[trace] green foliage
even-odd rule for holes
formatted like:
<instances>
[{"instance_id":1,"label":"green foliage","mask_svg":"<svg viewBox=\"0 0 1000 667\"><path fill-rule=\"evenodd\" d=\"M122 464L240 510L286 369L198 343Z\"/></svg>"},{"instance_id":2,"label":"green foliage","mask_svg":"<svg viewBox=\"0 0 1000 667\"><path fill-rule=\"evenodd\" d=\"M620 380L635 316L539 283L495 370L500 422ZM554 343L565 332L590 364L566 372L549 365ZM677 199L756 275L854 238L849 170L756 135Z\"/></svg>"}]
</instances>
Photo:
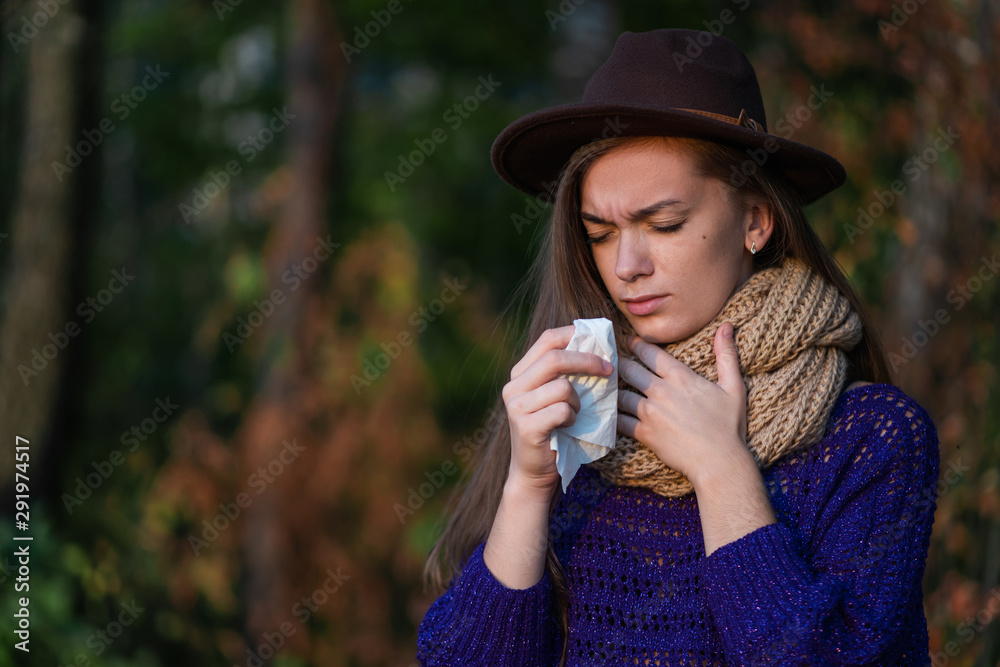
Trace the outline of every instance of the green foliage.
<instances>
[{"instance_id":1,"label":"green foliage","mask_svg":"<svg viewBox=\"0 0 1000 667\"><path fill-rule=\"evenodd\" d=\"M269 293L267 259L289 190L288 136L311 129L299 118L259 149L246 142L289 102L289 73L295 57L294 4L240 2L220 15L216 2L105 2L102 86L96 113L113 119L117 128L85 168L102 170L101 210L85 244L88 295L106 286L110 271L124 267L137 279L84 329L72 352L78 361L65 440L45 462L46 491L32 503L32 652L28 661L0 643L0 664L70 664L83 652L93 665L241 664L262 639L250 630L254 599L248 556L273 545L226 543L249 523L246 517L198 559L191 556L187 538L244 484L248 471L239 447L271 370L295 358L294 376L310 379L293 401L321 407L299 422L289 410L281 423L323 431L310 446L331 454L296 488L292 538L280 534L288 555L277 574L294 600L321 584L317 543L330 539L322 559L345 563L353 578L305 627L312 643L289 645L267 664L284 666L400 663L411 650L427 597L420 590L418 569L438 533L451 479L402 527L390 508L450 454L450 444L480 427L504 380L507 347L525 326L515 303L508 323L497 319L534 256L549 211L520 230L514 222L530 201L498 179L489 162L490 145L503 127L528 111L578 100L587 77L607 54L618 32L668 26L698 28L733 11L723 34L744 46L758 66L772 127L786 109L803 103L812 85L826 84L836 96L793 138L828 148L848 166L849 183L809 210L818 232L875 309L888 319L901 290L886 288L888 272L917 250L899 205L857 240L844 227L895 178L923 139L914 105L946 107L944 87L977 90L955 66L924 81L907 67L933 60L939 51L883 41L875 28L879 15L835 3L668 3L583 1L561 21L549 22L568 2L401 2L401 11L348 60L332 146L325 231L341 246L314 276L321 298L309 313L308 333L293 341L256 332L231 352L224 341ZM955 486L937 523L926 585L937 642L959 622L949 605L964 583L997 582L978 550L947 550L942 536L984 533L998 522L997 460L996 362L995 281L955 317L955 326L921 359L938 375L913 380L940 416L943 449L962 443L985 475ZM9 231L20 152L26 64L5 52L0 90L0 232ZM947 266L928 265L928 303L944 305L946 291L975 272L979 251L997 247L997 232L961 228L997 212L985 194L956 230L979 240L962 245L941 235ZM181 409L152 432L81 506L67 512L63 497L116 448L168 396ZM352 0L331 5L340 34L327 45L340 55L387 2ZM942 155L932 174L946 195L983 172L979 154L963 145ZM402 330L414 333L414 343L361 395L347 380ZM419 334L407 317L439 296L444 279L458 276L470 286ZM134 598L145 612L99 656L87 644ZM114 104L157 65L170 74L121 119ZM7 580L0 604L0 632L8 638L15 601ZM457 112L483 79L499 82L494 92ZM212 198L205 194L234 160L241 169ZM194 206L199 195L209 200L186 222L180 205ZM960 33L961 7L940 8ZM9 242L1 241L0 267L11 272ZM413 248L389 234L395 223L406 231ZM31 8L27 2L5 18L5 28ZM937 35L929 17L911 33ZM1 521L0 543L11 544L11 526ZM961 126L975 144L974 115ZM968 103L969 114L984 114L982 103ZM912 189L930 187L930 175Z\"/></svg>"}]
</instances>

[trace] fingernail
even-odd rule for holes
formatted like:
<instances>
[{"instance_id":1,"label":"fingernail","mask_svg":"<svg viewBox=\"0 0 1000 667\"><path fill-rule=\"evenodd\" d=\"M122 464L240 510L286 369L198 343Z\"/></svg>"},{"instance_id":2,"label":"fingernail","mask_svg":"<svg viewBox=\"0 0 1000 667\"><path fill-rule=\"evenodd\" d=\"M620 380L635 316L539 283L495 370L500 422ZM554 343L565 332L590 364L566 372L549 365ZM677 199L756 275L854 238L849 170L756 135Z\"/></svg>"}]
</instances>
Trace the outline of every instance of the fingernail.
<instances>
[{"instance_id":1,"label":"fingernail","mask_svg":"<svg viewBox=\"0 0 1000 667\"><path fill-rule=\"evenodd\" d=\"M728 338L732 338L732 325L726 322L723 326L723 336L728 339Z\"/></svg>"},{"instance_id":2,"label":"fingernail","mask_svg":"<svg viewBox=\"0 0 1000 667\"><path fill-rule=\"evenodd\" d=\"M605 360L603 363L604 370L609 372L613 369L613 365L609 362Z\"/></svg>"}]
</instances>

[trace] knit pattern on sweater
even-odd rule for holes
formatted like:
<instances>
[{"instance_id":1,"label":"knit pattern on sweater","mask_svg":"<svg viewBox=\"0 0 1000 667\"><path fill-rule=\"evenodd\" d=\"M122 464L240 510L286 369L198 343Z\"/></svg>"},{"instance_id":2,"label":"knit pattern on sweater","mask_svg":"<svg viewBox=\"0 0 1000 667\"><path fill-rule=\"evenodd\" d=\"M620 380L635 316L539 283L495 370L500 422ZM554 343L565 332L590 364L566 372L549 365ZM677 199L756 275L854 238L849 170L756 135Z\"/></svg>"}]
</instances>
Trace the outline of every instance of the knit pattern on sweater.
<instances>
[{"instance_id":1,"label":"knit pattern on sweater","mask_svg":"<svg viewBox=\"0 0 1000 667\"><path fill-rule=\"evenodd\" d=\"M595 471L583 467L553 511L549 534L568 578L568 666L619 665L929 665L928 640L921 585L935 508L939 459L937 431L925 410L893 385L875 384L852 389L838 397L822 439L816 446L784 457L762 473L778 522L755 530L706 556L695 493L670 499L643 488L612 486ZM552 614L552 586L547 573L529 590L508 589L485 567L480 543L447 591L429 607L418 633L418 658L422 666L488 665L554 667L563 639Z\"/></svg>"}]
</instances>

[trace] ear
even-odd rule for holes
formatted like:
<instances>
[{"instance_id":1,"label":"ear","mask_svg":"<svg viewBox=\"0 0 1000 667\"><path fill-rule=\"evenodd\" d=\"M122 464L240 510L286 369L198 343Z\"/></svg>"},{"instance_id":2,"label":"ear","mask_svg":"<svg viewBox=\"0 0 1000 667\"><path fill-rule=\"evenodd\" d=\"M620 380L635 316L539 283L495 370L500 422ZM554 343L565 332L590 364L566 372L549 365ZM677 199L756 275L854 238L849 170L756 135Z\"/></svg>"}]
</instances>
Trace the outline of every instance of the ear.
<instances>
[{"instance_id":1,"label":"ear","mask_svg":"<svg viewBox=\"0 0 1000 667\"><path fill-rule=\"evenodd\" d=\"M745 245L748 250L754 243L758 252L765 247L774 229L774 212L772 206L763 197L753 197L748 203L744 221L746 226Z\"/></svg>"}]
</instances>

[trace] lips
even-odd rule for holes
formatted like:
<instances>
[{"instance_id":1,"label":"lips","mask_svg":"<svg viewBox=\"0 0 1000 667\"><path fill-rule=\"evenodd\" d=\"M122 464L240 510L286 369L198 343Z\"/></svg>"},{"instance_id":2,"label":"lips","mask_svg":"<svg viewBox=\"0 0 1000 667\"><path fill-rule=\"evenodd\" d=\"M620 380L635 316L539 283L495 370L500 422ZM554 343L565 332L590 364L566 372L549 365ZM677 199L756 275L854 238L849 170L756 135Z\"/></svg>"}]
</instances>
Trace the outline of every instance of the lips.
<instances>
[{"instance_id":1,"label":"lips","mask_svg":"<svg viewBox=\"0 0 1000 667\"><path fill-rule=\"evenodd\" d=\"M645 297L637 297L634 299L625 299L626 306L631 313L635 315L645 315L651 313L663 303L669 295L657 296L654 295Z\"/></svg>"},{"instance_id":2,"label":"lips","mask_svg":"<svg viewBox=\"0 0 1000 667\"><path fill-rule=\"evenodd\" d=\"M629 297L624 297L622 301L629 302L640 302L663 296L664 295L643 295L645 296Z\"/></svg>"}]
</instances>

